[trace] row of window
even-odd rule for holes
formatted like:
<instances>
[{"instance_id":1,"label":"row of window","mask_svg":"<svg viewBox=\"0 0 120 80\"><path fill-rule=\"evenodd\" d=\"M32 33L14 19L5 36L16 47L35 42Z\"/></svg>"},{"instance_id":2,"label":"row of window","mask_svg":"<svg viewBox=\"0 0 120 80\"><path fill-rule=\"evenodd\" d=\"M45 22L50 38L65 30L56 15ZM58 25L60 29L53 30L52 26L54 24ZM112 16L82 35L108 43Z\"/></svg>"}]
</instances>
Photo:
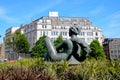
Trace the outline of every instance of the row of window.
<instances>
[{"instance_id":1,"label":"row of window","mask_svg":"<svg viewBox=\"0 0 120 80\"><path fill-rule=\"evenodd\" d=\"M55 31L52 31L51 34L53 36L58 36L59 34L59 32ZM48 31L40 31L40 35L48 35ZM62 36L67 36L68 33L63 31L61 32L60 33Z\"/></svg>"},{"instance_id":2,"label":"row of window","mask_svg":"<svg viewBox=\"0 0 120 80\"><path fill-rule=\"evenodd\" d=\"M47 25L42 25L42 28L47 28Z\"/></svg>"},{"instance_id":3,"label":"row of window","mask_svg":"<svg viewBox=\"0 0 120 80\"><path fill-rule=\"evenodd\" d=\"M56 31L52 32L51 31L51 35L57 36L58 34L58 32Z\"/></svg>"},{"instance_id":4,"label":"row of window","mask_svg":"<svg viewBox=\"0 0 120 80\"><path fill-rule=\"evenodd\" d=\"M53 26L52 29L68 29L64 26ZM47 25L42 25L42 28L48 28Z\"/></svg>"},{"instance_id":5,"label":"row of window","mask_svg":"<svg viewBox=\"0 0 120 80\"><path fill-rule=\"evenodd\" d=\"M111 55L111 58L116 59L118 59L119 58L120 60L120 55Z\"/></svg>"},{"instance_id":6,"label":"row of window","mask_svg":"<svg viewBox=\"0 0 120 80\"><path fill-rule=\"evenodd\" d=\"M78 27L82 30L98 30L98 28L96 27L91 27L87 26L89 27Z\"/></svg>"},{"instance_id":7,"label":"row of window","mask_svg":"<svg viewBox=\"0 0 120 80\"><path fill-rule=\"evenodd\" d=\"M85 34L88 36L93 36L93 32L80 32L79 36L80 35L81 36L85 36ZM96 31L95 36L98 36L98 33Z\"/></svg>"},{"instance_id":8,"label":"row of window","mask_svg":"<svg viewBox=\"0 0 120 80\"><path fill-rule=\"evenodd\" d=\"M120 44L112 44L111 43L110 48L115 49L116 48L120 48Z\"/></svg>"},{"instance_id":9,"label":"row of window","mask_svg":"<svg viewBox=\"0 0 120 80\"><path fill-rule=\"evenodd\" d=\"M118 57L120 60L120 50L112 50L111 53L111 58L117 59Z\"/></svg>"},{"instance_id":10,"label":"row of window","mask_svg":"<svg viewBox=\"0 0 120 80\"><path fill-rule=\"evenodd\" d=\"M26 28L25 27L24 32L28 32L34 30L35 30L36 26L31 26L33 27ZM42 25L43 30L44 29L48 28L47 25Z\"/></svg>"},{"instance_id":11,"label":"row of window","mask_svg":"<svg viewBox=\"0 0 120 80\"><path fill-rule=\"evenodd\" d=\"M60 27L61 26L53 26L52 29L68 29L64 26Z\"/></svg>"},{"instance_id":12,"label":"row of window","mask_svg":"<svg viewBox=\"0 0 120 80\"><path fill-rule=\"evenodd\" d=\"M116 53L120 54L120 50L111 50L111 54L116 54Z\"/></svg>"},{"instance_id":13,"label":"row of window","mask_svg":"<svg viewBox=\"0 0 120 80\"><path fill-rule=\"evenodd\" d=\"M28 29L27 26L24 30L24 32L28 32L34 30L35 30L36 27L34 25L33 27L29 27Z\"/></svg>"},{"instance_id":14,"label":"row of window","mask_svg":"<svg viewBox=\"0 0 120 80\"><path fill-rule=\"evenodd\" d=\"M53 36L59 36L61 34L63 36L67 36L68 34L68 32L63 31L59 33L58 31L52 31L51 34ZM48 31L40 31L40 35L49 35ZM88 32L87 35L88 36L93 36L93 34ZM91 38L89 38L86 40L91 42L93 39ZM84 36L85 32L81 32L80 35L83 36Z\"/></svg>"},{"instance_id":15,"label":"row of window","mask_svg":"<svg viewBox=\"0 0 120 80\"><path fill-rule=\"evenodd\" d=\"M73 20L67 21L69 20L65 21L67 20L60 20L60 21L57 19L56 21L58 21L61 22L62 25L66 24L66 22L71 25L74 23L77 23L75 24L80 25L91 24L90 22L80 21ZM52 20L42 20L38 22L41 23L49 23L50 25L51 21ZM54 20L54 21L55 21L55 20Z\"/></svg>"},{"instance_id":16,"label":"row of window","mask_svg":"<svg viewBox=\"0 0 120 80\"><path fill-rule=\"evenodd\" d=\"M40 21L36 23L46 23L51 24L51 20L38 20Z\"/></svg>"}]
</instances>

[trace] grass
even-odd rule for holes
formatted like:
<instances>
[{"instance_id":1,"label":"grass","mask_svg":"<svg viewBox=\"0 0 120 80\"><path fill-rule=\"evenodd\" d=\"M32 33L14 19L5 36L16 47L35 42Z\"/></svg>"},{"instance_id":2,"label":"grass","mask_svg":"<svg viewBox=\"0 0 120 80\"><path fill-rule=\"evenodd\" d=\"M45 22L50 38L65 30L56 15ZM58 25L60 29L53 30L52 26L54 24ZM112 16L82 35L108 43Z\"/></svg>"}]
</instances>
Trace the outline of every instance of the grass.
<instances>
[{"instance_id":1,"label":"grass","mask_svg":"<svg viewBox=\"0 0 120 80\"><path fill-rule=\"evenodd\" d=\"M33 58L29 59L23 59L19 61L15 62L11 62L0 63L0 80L40 80L38 79L45 80L78 80L120 80L120 60L110 60L112 61L104 60L105 61L97 60L97 61L93 59L87 59L79 64L74 66L69 66L68 62L66 61L56 62L44 61L43 59L39 58Z\"/></svg>"}]
</instances>

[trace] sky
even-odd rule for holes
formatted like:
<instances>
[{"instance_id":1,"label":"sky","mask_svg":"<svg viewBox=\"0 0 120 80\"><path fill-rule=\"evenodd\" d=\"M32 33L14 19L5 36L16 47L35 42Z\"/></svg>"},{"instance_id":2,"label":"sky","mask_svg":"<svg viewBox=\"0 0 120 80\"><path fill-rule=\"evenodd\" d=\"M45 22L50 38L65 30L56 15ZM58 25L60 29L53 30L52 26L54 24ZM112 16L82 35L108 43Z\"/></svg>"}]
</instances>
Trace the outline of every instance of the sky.
<instances>
[{"instance_id":1,"label":"sky","mask_svg":"<svg viewBox=\"0 0 120 80\"><path fill-rule=\"evenodd\" d=\"M103 30L102 31L103 35L107 38L120 38L120 0L0 0L0 33L1 37L0 38L0 43L3 42L3 38L5 35L5 31L9 28L13 26L15 27L19 27L22 24L26 24L30 23L31 20L35 20L43 16L48 16L48 12L51 11L55 11L59 12L59 16L74 17L82 17L87 18L91 21L93 25L98 27Z\"/></svg>"}]
</instances>

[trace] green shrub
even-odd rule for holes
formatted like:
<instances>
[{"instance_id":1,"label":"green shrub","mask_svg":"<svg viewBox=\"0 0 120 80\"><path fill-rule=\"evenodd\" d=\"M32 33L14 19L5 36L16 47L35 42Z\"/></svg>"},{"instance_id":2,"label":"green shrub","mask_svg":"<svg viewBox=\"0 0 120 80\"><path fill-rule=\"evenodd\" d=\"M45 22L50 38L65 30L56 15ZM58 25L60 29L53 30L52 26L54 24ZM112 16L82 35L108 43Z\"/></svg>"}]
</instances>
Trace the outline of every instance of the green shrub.
<instances>
[{"instance_id":1,"label":"green shrub","mask_svg":"<svg viewBox=\"0 0 120 80\"><path fill-rule=\"evenodd\" d=\"M39 79L48 80L71 80L69 79L74 80L120 80L120 60L112 60L110 61L106 60L102 61L104 60L87 59L83 62L77 65L69 65L67 61L55 62L44 61L42 58L32 58L30 59L24 59L14 62L15 63L11 62L0 63L0 80L33 80L41 80Z\"/></svg>"}]
</instances>

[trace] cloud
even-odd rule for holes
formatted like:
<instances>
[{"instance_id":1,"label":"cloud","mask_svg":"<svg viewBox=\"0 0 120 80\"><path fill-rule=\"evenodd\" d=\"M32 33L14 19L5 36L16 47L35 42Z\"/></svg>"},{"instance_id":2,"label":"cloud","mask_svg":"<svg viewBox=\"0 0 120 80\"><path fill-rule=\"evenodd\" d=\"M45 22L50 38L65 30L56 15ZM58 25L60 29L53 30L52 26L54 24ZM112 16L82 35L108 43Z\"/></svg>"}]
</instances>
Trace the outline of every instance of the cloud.
<instances>
[{"instance_id":1,"label":"cloud","mask_svg":"<svg viewBox=\"0 0 120 80\"><path fill-rule=\"evenodd\" d=\"M117 29L113 28L110 28L106 30L105 29L104 33L106 37L111 38L120 38L120 34L119 29L115 28Z\"/></svg>"},{"instance_id":2,"label":"cloud","mask_svg":"<svg viewBox=\"0 0 120 80\"><path fill-rule=\"evenodd\" d=\"M7 15L7 13L6 9L5 9L1 7L0 8L0 18L1 20L6 22L9 23L18 22L18 20L17 19Z\"/></svg>"},{"instance_id":3,"label":"cloud","mask_svg":"<svg viewBox=\"0 0 120 80\"><path fill-rule=\"evenodd\" d=\"M109 25L109 27L120 27L120 11L118 11L112 14L108 17Z\"/></svg>"},{"instance_id":4,"label":"cloud","mask_svg":"<svg viewBox=\"0 0 120 80\"><path fill-rule=\"evenodd\" d=\"M111 27L115 27L113 28L117 27L120 27L120 21L116 20L112 21L111 21L109 25Z\"/></svg>"},{"instance_id":5,"label":"cloud","mask_svg":"<svg viewBox=\"0 0 120 80\"><path fill-rule=\"evenodd\" d=\"M53 2L51 1L50 3L46 4L43 6L38 7L34 9L30 12L28 13L30 14L25 15L25 18L31 18L31 17L41 13L49 10L53 7L61 3L62 3L63 0L58 0Z\"/></svg>"},{"instance_id":6,"label":"cloud","mask_svg":"<svg viewBox=\"0 0 120 80\"><path fill-rule=\"evenodd\" d=\"M6 15L4 15L0 16L0 18L1 18L7 22L8 23L13 23L14 21L14 23L19 21L17 19Z\"/></svg>"},{"instance_id":7,"label":"cloud","mask_svg":"<svg viewBox=\"0 0 120 80\"><path fill-rule=\"evenodd\" d=\"M120 11L118 11L114 13L111 15L112 20L113 19L120 19Z\"/></svg>"},{"instance_id":8,"label":"cloud","mask_svg":"<svg viewBox=\"0 0 120 80\"><path fill-rule=\"evenodd\" d=\"M120 11L117 11L113 13L108 15L105 17L104 17L102 25L103 23L104 26L104 31L106 36L109 37L117 38L120 37Z\"/></svg>"},{"instance_id":9,"label":"cloud","mask_svg":"<svg viewBox=\"0 0 120 80\"><path fill-rule=\"evenodd\" d=\"M87 1L85 0L74 0L72 3L75 5L80 5L85 3ZM68 2L69 2L69 1L68 0Z\"/></svg>"},{"instance_id":10,"label":"cloud","mask_svg":"<svg viewBox=\"0 0 120 80\"><path fill-rule=\"evenodd\" d=\"M10 15L7 9L4 8L0 6L0 20L5 21L3 22L14 24L12 23L17 24L15 23L20 24L27 22L25 21L30 21L31 18L35 18L33 17L35 16L42 13L46 11L48 11L53 7L61 3L62 3L63 0L56 0L58 1L53 1L55 2L51 1L48 3L47 3L44 5L43 6L39 5L39 6L32 9L28 12L22 15L21 14L21 18L20 16L16 17L14 15ZM12 14L14 14L13 12Z\"/></svg>"},{"instance_id":11,"label":"cloud","mask_svg":"<svg viewBox=\"0 0 120 80\"><path fill-rule=\"evenodd\" d=\"M89 12L91 14L89 15L96 16L100 14L104 11L104 7L103 6L99 6L95 8Z\"/></svg>"},{"instance_id":12,"label":"cloud","mask_svg":"<svg viewBox=\"0 0 120 80\"><path fill-rule=\"evenodd\" d=\"M4 10L1 6L0 9L0 15L6 14L5 13L5 8Z\"/></svg>"}]
</instances>

